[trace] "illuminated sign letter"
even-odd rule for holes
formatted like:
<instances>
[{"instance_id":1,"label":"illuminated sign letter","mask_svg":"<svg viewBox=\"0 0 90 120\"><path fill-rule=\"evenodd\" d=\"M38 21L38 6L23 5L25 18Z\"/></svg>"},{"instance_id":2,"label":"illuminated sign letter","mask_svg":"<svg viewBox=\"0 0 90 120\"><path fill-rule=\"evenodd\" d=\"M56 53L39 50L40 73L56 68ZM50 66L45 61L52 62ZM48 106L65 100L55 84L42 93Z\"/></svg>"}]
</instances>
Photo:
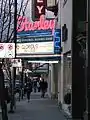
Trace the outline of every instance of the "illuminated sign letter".
<instances>
[{"instance_id":1,"label":"illuminated sign letter","mask_svg":"<svg viewBox=\"0 0 90 120\"><path fill-rule=\"evenodd\" d=\"M38 30L44 30L51 29L53 31L55 27L55 19L51 20L45 20L44 15L41 15L39 20L34 22L29 22L29 21L26 17L22 16L19 16L17 19L17 30L18 32L25 31Z\"/></svg>"},{"instance_id":2,"label":"illuminated sign letter","mask_svg":"<svg viewBox=\"0 0 90 120\"><path fill-rule=\"evenodd\" d=\"M43 8L43 6L39 7L41 6L37 6L38 10L39 10L39 14L43 13L41 12Z\"/></svg>"},{"instance_id":3,"label":"illuminated sign letter","mask_svg":"<svg viewBox=\"0 0 90 120\"><path fill-rule=\"evenodd\" d=\"M37 3L43 3L43 0L37 0Z\"/></svg>"},{"instance_id":4,"label":"illuminated sign letter","mask_svg":"<svg viewBox=\"0 0 90 120\"><path fill-rule=\"evenodd\" d=\"M34 21L39 20L39 19L41 15L45 15L45 10L47 6L47 0L32 0L32 7L33 5L32 9L32 13L33 11L32 16L32 20Z\"/></svg>"}]
</instances>

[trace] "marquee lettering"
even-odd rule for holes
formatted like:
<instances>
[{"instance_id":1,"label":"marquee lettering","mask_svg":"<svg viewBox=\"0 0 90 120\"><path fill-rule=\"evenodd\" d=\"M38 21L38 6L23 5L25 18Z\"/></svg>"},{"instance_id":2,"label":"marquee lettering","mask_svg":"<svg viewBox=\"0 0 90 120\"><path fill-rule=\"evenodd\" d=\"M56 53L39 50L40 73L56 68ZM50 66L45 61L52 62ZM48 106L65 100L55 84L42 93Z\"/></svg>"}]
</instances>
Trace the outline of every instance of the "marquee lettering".
<instances>
[{"instance_id":1,"label":"marquee lettering","mask_svg":"<svg viewBox=\"0 0 90 120\"><path fill-rule=\"evenodd\" d=\"M43 3L44 5L44 1L42 0L37 0L37 3L42 3L42 5L38 6L37 7L39 14L43 13L42 12L43 7L44 9Z\"/></svg>"},{"instance_id":2,"label":"marquee lettering","mask_svg":"<svg viewBox=\"0 0 90 120\"><path fill-rule=\"evenodd\" d=\"M39 20L39 19L41 15L45 15L45 9L47 5L47 0L32 0L34 1L34 5L32 9L33 9L33 16L34 14L33 20L36 21L34 20Z\"/></svg>"},{"instance_id":3,"label":"marquee lettering","mask_svg":"<svg viewBox=\"0 0 90 120\"><path fill-rule=\"evenodd\" d=\"M43 3L43 0L37 0L37 3Z\"/></svg>"},{"instance_id":4,"label":"marquee lettering","mask_svg":"<svg viewBox=\"0 0 90 120\"><path fill-rule=\"evenodd\" d=\"M41 12L43 8L43 6L37 6L39 13L39 14L43 13Z\"/></svg>"},{"instance_id":5,"label":"marquee lettering","mask_svg":"<svg viewBox=\"0 0 90 120\"><path fill-rule=\"evenodd\" d=\"M54 19L52 20L45 20L44 15L41 15L39 21L32 22L28 22L30 21L25 17L23 16L18 17L17 20L17 32L25 31L29 31L40 30L46 30L51 29L53 31L55 27L55 20Z\"/></svg>"}]
</instances>

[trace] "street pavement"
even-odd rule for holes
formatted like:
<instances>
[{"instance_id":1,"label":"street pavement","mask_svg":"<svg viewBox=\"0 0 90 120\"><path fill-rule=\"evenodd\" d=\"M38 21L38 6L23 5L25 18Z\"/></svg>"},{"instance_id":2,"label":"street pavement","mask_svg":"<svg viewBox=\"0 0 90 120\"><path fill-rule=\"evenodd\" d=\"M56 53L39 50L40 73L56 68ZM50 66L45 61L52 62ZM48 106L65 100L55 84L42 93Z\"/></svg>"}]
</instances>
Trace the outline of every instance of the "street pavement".
<instances>
[{"instance_id":1,"label":"street pavement","mask_svg":"<svg viewBox=\"0 0 90 120\"><path fill-rule=\"evenodd\" d=\"M8 114L9 120L65 120L64 116L59 110L57 106L57 102L53 100L51 100L46 96L44 99L40 97L40 93L32 93L31 97L31 101L28 103L28 102L24 97L24 100L21 100L19 103L17 100L15 113L11 114L10 113Z\"/></svg>"}]
</instances>

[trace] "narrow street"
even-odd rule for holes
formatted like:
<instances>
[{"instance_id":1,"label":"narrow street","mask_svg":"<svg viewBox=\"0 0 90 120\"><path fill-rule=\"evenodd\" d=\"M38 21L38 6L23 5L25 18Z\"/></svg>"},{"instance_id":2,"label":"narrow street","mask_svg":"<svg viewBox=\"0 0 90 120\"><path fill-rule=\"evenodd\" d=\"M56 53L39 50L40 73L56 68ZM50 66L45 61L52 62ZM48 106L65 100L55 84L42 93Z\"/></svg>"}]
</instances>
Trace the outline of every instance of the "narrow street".
<instances>
[{"instance_id":1,"label":"narrow street","mask_svg":"<svg viewBox=\"0 0 90 120\"><path fill-rule=\"evenodd\" d=\"M8 117L9 115L9 120L65 120L65 119L62 113L60 113L60 112L55 101L53 100L49 100L47 97L43 99L41 97L40 99L40 94L38 93L32 93L31 100L28 104L27 100L21 100L19 103L17 100L17 105L16 112L13 114L9 114Z\"/></svg>"}]
</instances>

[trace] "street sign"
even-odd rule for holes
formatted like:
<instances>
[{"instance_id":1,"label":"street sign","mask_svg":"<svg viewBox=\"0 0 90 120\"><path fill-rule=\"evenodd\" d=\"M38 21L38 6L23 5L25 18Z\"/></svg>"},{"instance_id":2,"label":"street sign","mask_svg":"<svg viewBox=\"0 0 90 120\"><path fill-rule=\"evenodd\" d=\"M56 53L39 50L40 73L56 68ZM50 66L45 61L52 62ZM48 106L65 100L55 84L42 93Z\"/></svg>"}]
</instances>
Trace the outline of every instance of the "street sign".
<instances>
[{"instance_id":1,"label":"street sign","mask_svg":"<svg viewBox=\"0 0 90 120\"><path fill-rule=\"evenodd\" d=\"M13 45L12 44L8 44L8 49L11 50L13 49Z\"/></svg>"},{"instance_id":2,"label":"street sign","mask_svg":"<svg viewBox=\"0 0 90 120\"><path fill-rule=\"evenodd\" d=\"M0 43L0 58L15 58L15 43Z\"/></svg>"},{"instance_id":3,"label":"street sign","mask_svg":"<svg viewBox=\"0 0 90 120\"><path fill-rule=\"evenodd\" d=\"M0 50L1 52L4 48L3 44L0 44Z\"/></svg>"},{"instance_id":4,"label":"street sign","mask_svg":"<svg viewBox=\"0 0 90 120\"><path fill-rule=\"evenodd\" d=\"M12 67L22 67L22 63L21 59L13 59L11 60L12 64Z\"/></svg>"}]
</instances>

